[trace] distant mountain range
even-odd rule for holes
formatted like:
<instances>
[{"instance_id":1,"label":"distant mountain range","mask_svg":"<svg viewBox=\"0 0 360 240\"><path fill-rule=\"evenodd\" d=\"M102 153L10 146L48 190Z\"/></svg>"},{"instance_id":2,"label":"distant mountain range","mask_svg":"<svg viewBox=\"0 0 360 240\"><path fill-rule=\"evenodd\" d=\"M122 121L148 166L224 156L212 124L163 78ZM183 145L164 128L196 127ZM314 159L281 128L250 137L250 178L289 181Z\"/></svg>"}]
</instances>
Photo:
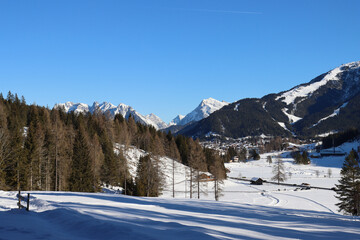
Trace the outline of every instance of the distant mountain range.
<instances>
[{"instance_id":1,"label":"distant mountain range","mask_svg":"<svg viewBox=\"0 0 360 240\"><path fill-rule=\"evenodd\" d=\"M154 114L142 115L129 106L122 104L116 106L110 103L95 103L91 106L81 103L74 103L70 102L55 105L55 107L61 107L67 112L73 111L77 113L93 112L97 109L112 116L119 113L126 118L131 114L137 122L153 126L157 129L168 131L177 132L184 135L202 138L213 135L218 135L235 138L250 136L258 136L262 135L312 137L330 132L346 130L353 127L360 129L360 61L342 65L313 79L307 83L299 85L287 91L267 95L261 98L243 99L231 104L211 98L205 99L191 112L184 116L180 114L167 124Z\"/></svg>"},{"instance_id":2,"label":"distant mountain range","mask_svg":"<svg viewBox=\"0 0 360 240\"><path fill-rule=\"evenodd\" d=\"M352 127L360 128L360 62L352 62L341 66L319 76L308 83L299 85L289 90L276 94L270 94L258 99L243 99L223 107L206 118L187 126L178 133L201 138L206 136L219 135L235 138L249 136L258 136L262 134L276 136L290 136L294 135L306 137L311 137L333 131L338 131L345 130Z\"/></svg>"},{"instance_id":3,"label":"distant mountain range","mask_svg":"<svg viewBox=\"0 0 360 240\"><path fill-rule=\"evenodd\" d=\"M184 116L179 115L172 120L169 124L165 123L162 119L155 115L156 114L143 115L139 113L131 107L124 104L120 104L116 106L110 103L104 102L100 104L95 101L92 106L82 103L75 103L69 102L56 104L53 108L62 108L65 112L84 113L88 112L93 113L96 111L100 111L101 113L108 114L113 118L116 114L120 114L127 119L130 115L134 117L135 121L148 125L152 125L157 129L164 129L176 126L180 129L184 126L192 122L198 121L209 116L213 112L228 104L230 104L226 102L213 99L214 98L203 99L198 107L188 114Z\"/></svg>"}]
</instances>

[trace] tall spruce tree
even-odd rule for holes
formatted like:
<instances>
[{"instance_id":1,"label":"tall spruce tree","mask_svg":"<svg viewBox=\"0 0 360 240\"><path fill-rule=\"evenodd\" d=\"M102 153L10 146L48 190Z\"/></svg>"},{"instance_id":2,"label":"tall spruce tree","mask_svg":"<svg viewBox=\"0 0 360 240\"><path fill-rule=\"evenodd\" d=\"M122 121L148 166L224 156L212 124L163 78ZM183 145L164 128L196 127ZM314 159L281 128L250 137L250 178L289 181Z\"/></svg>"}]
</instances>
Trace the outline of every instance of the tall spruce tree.
<instances>
[{"instance_id":1,"label":"tall spruce tree","mask_svg":"<svg viewBox=\"0 0 360 240\"><path fill-rule=\"evenodd\" d=\"M339 208L339 209L347 214L350 214L356 216L360 216L360 176L359 157L355 150L352 150L349 154L345 159L341 172L341 178L338 185L336 185L337 189L338 189L336 197L341 201L336 204Z\"/></svg>"},{"instance_id":2,"label":"tall spruce tree","mask_svg":"<svg viewBox=\"0 0 360 240\"><path fill-rule=\"evenodd\" d=\"M137 173L135 181L136 189L136 195L140 196L155 197L159 196L162 190L161 180L161 176L159 175L157 170L153 163L151 158L150 155L145 155L147 156L140 157L137 168Z\"/></svg>"},{"instance_id":3,"label":"tall spruce tree","mask_svg":"<svg viewBox=\"0 0 360 240\"><path fill-rule=\"evenodd\" d=\"M94 184L91 162L89 147L87 142L86 135L84 128L81 124L77 130L77 131L73 147L73 152L71 168L71 172L69 180L69 187L70 191L87 192L93 192L97 186L92 185Z\"/></svg>"},{"instance_id":4,"label":"tall spruce tree","mask_svg":"<svg viewBox=\"0 0 360 240\"><path fill-rule=\"evenodd\" d=\"M100 141L102 148L102 150L104 155L104 159L103 164L101 168L101 181L107 184L116 185L119 183L118 166L118 162L116 156L114 152L114 146L109 137L105 132L102 132L102 133L100 137Z\"/></svg>"}]
</instances>

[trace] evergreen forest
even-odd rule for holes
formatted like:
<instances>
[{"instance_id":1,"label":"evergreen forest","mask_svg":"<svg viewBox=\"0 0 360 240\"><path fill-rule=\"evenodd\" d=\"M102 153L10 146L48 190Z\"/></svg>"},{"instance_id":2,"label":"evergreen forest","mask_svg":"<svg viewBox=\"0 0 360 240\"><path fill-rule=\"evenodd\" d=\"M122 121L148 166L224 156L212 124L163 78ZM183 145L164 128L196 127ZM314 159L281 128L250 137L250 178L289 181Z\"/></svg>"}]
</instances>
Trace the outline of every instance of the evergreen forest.
<instances>
[{"instance_id":1,"label":"evergreen forest","mask_svg":"<svg viewBox=\"0 0 360 240\"><path fill-rule=\"evenodd\" d=\"M117 115L113 118L96 110L94 114L84 114L66 113L61 109L51 109L33 104L27 105L24 97L20 97L9 92L6 98L0 93L0 189L9 190L72 191L95 192L100 191L102 184L125 187L125 194L155 196L159 195L160 186L148 188L140 184L150 184L148 179L152 179L151 184L162 182L156 165L149 167L149 158L145 157L139 160L137 176L130 176L126 159L123 154L123 150L130 146L134 146L147 152L155 159L162 156L166 156L186 165L197 171L210 171L218 178L223 178L225 174L224 160L215 152L203 148L198 141L181 135L173 136L171 132L167 133L157 130L151 126L146 126L136 122L132 116L126 119L121 115ZM158 176L140 176L143 169L149 169Z\"/></svg>"}]
</instances>

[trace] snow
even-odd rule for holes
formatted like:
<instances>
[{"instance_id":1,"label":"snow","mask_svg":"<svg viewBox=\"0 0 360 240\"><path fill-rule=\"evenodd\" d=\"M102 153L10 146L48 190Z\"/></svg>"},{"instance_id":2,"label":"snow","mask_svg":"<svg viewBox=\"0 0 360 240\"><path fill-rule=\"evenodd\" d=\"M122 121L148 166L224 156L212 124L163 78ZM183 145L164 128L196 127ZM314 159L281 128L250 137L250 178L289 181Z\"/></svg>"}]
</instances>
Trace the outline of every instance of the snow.
<instances>
[{"instance_id":1,"label":"snow","mask_svg":"<svg viewBox=\"0 0 360 240\"><path fill-rule=\"evenodd\" d=\"M1 216L0 221L1 226L0 231L1 237L7 239L146 239L275 239L308 239L321 238L356 239L360 237L360 232L358 219L339 215L323 211L303 211L228 202L202 201L186 199L140 198L109 194L100 194L57 192L32 192L32 201L40 200L52 206L52 210L39 208L28 212L14 209L0 212ZM1 205L10 205L16 201L14 192L0 192ZM278 199L269 199L275 203Z\"/></svg>"},{"instance_id":2,"label":"snow","mask_svg":"<svg viewBox=\"0 0 360 240\"><path fill-rule=\"evenodd\" d=\"M340 109L346 107L348 103L347 101L346 103L342 104L339 108L335 109L333 113L328 116L321 119L315 124L312 125L312 127L315 127L316 126L323 121L327 120L328 119L336 116L340 113Z\"/></svg>"},{"instance_id":3,"label":"snow","mask_svg":"<svg viewBox=\"0 0 360 240\"><path fill-rule=\"evenodd\" d=\"M238 108L240 104L236 104L234 108L234 111L238 111Z\"/></svg>"},{"instance_id":4,"label":"snow","mask_svg":"<svg viewBox=\"0 0 360 240\"><path fill-rule=\"evenodd\" d=\"M331 131L329 132L328 132L316 135L316 137L323 137L321 138L326 137L332 134L335 134L339 131Z\"/></svg>"},{"instance_id":5,"label":"snow","mask_svg":"<svg viewBox=\"0 0 360 240\"><path fill-rule=\"evenodd\" d=\"M296 99L299 98L305 98L310 96L310 95L321 87L325 85L330 81L338 81L339 79L339 74L343 72L345 68L346 69L348 68L355 69L360 68L360 62L354 62L352 63L344 64L339 67L334 69L330 71L319 81L309 84L301 86L296 87L290 90L285 92L281 95L276 98L276 100L282 99L282 101L288 105L290 104L294 104Z\"/></svg>"},{"instance_id":6,"label":"snow","mask_svg":"<svg viewBox=\"0 0 360 240\"><path fill-rule=\"evenodd\" d=\"M173 119L169 124L169 126L176 125L178 125L185 116L181 115L179 115Z\"/></svg>"},{"instance_id":7,"label":"snow","mask_svg":"<svg viewBox=\"0 0 360 240\"><path fill-rule=\"evenodd\" d=\"M130 114L134 117L135 121L140 122L143 124L150 125L158 129L163 129L169 126L157 116L155 114L151 114L144 116L133 109L132 107L122 103L117 106L107 102L104 102L100 104L98 102L94 102L92 106L82 103L77 103L67 102L65 103L56 104L53 108L63 108L65 112L73 112L77 114L82 113L84 114L89 112L93 113L98 110L103 113L109 113L113 118L117 114L121 114L124 118L128 118Z\"/></svg>"},{"instance_id":8,"label":"snow","mask_svg":"<svg viewBox=\"0 0 360 240\"><path fill-rule=\"evenodd\" d=\"M281 122L277 122L281 127L287 131L289 131L286 126L285 123Z\"/></svg>"},{"instance_id":9,"label":"snow","mask_svg":"<svg viewBox=\"0 0 360 240\"><path fill-rule=\"evenodd\" d=\"M206 118L212 113L216 111L229 104L230 103L228 103L224 101L219 101L215 99L211 98L210 98L202 100L202 101L197 108L196 108L191 112L186 115L179 121L176 120L176 118L171 122L175 124L173 125L185 125L193 121L199 121L205 118Z\"/></svg>"},{"instance_id":10,"label":"snow","mask_svg":"<svg viewBox=\"0 0 360 240\"><path fill-rule=\"evenodd\" d=\"M161 118L152 113L145 116L145 118L149 123L151 125L155 126L156 129L163 129L168 127L169 125L164 122Z\"/></svg>"},{"instance_id":11,"label":"snow","mask_svg":"<svg viewBox=\"0 0 360 240\"><path fill-rule=\"evenodd\" d=\"M69 102L56 104L53 108L63 108L67 112L73 112L77 114L82 113L86 113L88 112L93 113L97 110L99 110L103 113L109 113L113 117L117 114L121 114L124 118L128 118L130 114L134 117L135 121L139 122L143 124L150 125L158 129L164 129L170 126L175 125L185 125L193 121L198 121L209 116L212 113L226 105L230 104L229 103L211 98L202 100L202 101L198 107L191 112L185 116L179 115L172 120L169 124L165 123L161 118L152 113L145 116L135 111L132 107L122 103L117 106L107 102L104 102L100 104L98 102L94 102L92 106L82 103L77 103Z\"/></svg>"},{"instance_id":12,"label":"snow","mask_svg":"<svg viewBox=\"0 0 360 240\"><path fill-rule=\"evenodd\" d=\"M288 109L287 108L283 108L282 111L288 118L289 119L289 123L293 124L298 121L302 119L302 118L296 116L288 113Z\"/></svg>"},{"instance_id":13,"label":"snow","mask_svg":"<svg viewBox=\"0 0 360 240\"><path fill-rule=\"evenodd\" d=\"M133 197L110 193L35 192L31 192L30 212L16 209L16 192L0 191L0 239L161 239L318 239L322 238L333 239L360 239L359 218L339 214L336 205L335 191L317 189L301 190L294 186L284 186L267 183L255 186L246 181L242 181L230 178L224 181L222 195L219 202L214 201L213 181L202 182L200 199L189 199L189 182L184 180L188 177L188 168L175 161L175 199L172 198L172 159L164 157L160 160L166 182L162 196L157 198ZM272 156L274 163L276 157L281 155L288 176L286 183L295 184L308 183L312 186L332 188L338 182L344 157L326 157L312 160L311 165L296 165L286 151L261 154L261 160L242 163L227 163L226 168L230 170L228 177L247 178L259 177L267 181L271 180L273 164L266 163L267 156ZM116 145L117 149L123 147L127 160L135 167L139 157L147 152L131 147ZM347 152L360 145L360 141L342 144L341 149ZM316 144L312 144L301 148L313 148ZM129 171L135 175L136 167ZM327 176L330 168L333 176Z\"/></svg>"}]
</instances>

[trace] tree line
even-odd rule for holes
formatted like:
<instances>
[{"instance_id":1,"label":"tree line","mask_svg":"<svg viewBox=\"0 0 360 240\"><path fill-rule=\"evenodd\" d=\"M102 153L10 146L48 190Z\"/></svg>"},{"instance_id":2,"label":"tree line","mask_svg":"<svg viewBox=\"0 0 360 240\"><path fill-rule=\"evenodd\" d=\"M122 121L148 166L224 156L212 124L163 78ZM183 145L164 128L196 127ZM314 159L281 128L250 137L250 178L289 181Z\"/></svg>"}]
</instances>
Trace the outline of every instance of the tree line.
<instances>
[{"instance_id":1,"label":"tree line","mask_svg":"<svg viewBox=\"0 0 360 240\"><path fill-rule=\"evenodd\" d=\"M144 181L144 173L140 169L146 169L146 173L159 174L159 168L153 160L150 167L148 157L140 158L137 175L133 178L130 174L128 164L121 149L116 148L117 144L127 147L134 146L149 153L149 158L156 159L164 155L192 168L192 174L197 175L202 171L210 171L219 178L225 178L225 169L223 161L215 152L202 148L198 140L179 135L175 137L170 133L159 132L153 127L137 123L131 115L127 120L120 113L113 118L96 110L93 114L83 114L67 113L61 109L53 109L27 104L24 97L20 97L9 92L5 99L0 93L0 188L6 190L76 191L96 192L100 190L102 184L106 184L123 187L126 194L155 196L159 195L161 188L159 184L157 191L152 191L148 181ZM151 178L151 185L161 180L161 176ZM141 185L145 182L149 185L147 189Z\"/></svg>"}]
</instances>

